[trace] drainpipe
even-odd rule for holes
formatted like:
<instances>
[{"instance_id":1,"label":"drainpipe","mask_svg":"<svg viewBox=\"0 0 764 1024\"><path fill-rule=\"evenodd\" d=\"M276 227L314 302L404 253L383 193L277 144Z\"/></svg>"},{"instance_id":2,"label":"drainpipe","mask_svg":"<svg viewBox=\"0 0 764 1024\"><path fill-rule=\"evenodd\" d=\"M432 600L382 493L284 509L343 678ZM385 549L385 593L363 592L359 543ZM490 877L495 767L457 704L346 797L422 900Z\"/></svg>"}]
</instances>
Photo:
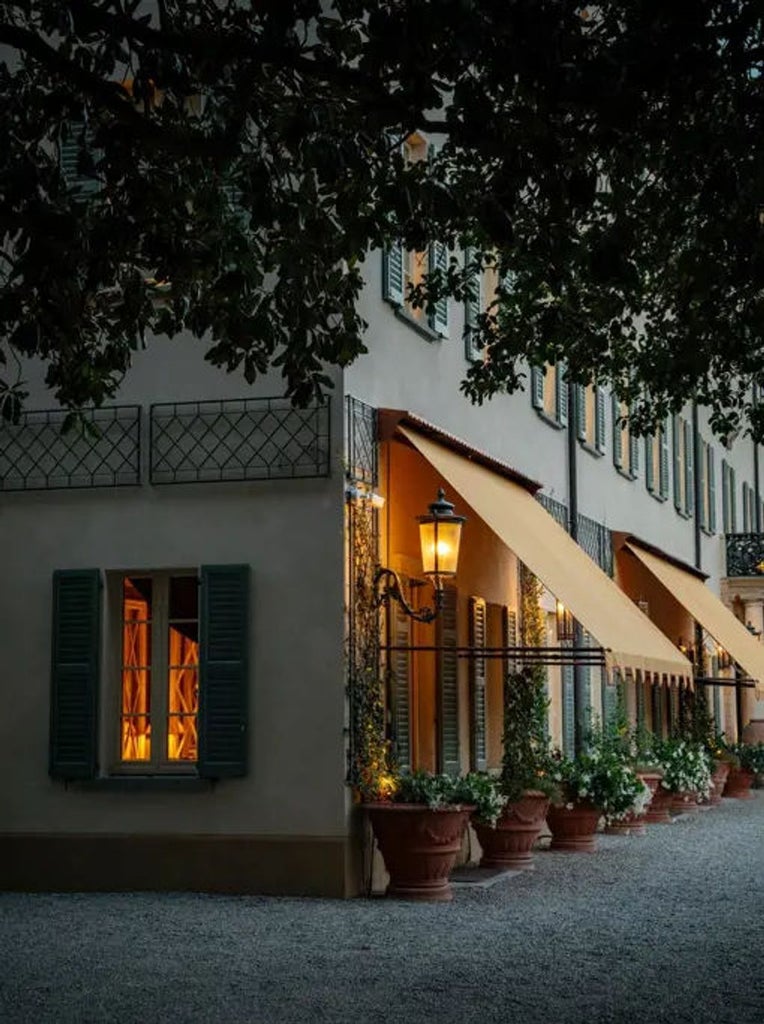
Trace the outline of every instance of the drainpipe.
<instances>
[{"instance_id":1,"label":"drainpipe","mask_svg":"<svg viewBox=\"0 0 764 1024\"><path fill-rule=\"evenodd\" d=\"M762 527L760 503L760 486L759 463L759 445L757 441L753 439L753 461L755 504L755 533L762 533ZM755 410L758 405L758 388L755 383L752 388L752 404Z\"/></svg>"},{"instance_id":2,"label":"drainpipe","mask_svg":"<svg viewBox=\"0 0 764 1024\"><path fill-rule=\"evenodd\" d=\"M699 421L698 402L692 401L692 424L694 459L695 469L693 484L694 490L694 564L697 569L702 570L701 515L701 509L704 498L701 488L701 474L700 469L703 453L699 427ZM696 620L694 625L695 673L701 675L703 640L703 629L700 623ZM680 701L684 691L680 689Z\"/></svg>"},{"instance_id":3,"label":"drainpipe","mask_svg":"<svg viewBox=\"0 0 764 1024\"><path fill-rule=\"evenodd\" d=\"M576 387L573 382L568 382L568 460L568 504L569 532L572 539L577 542L579 537L578 522L577 439L577 414ZM576 662L573 667L574 675L574 694L575 716L574 743L576 755L583 750L584 740L589 728L588 716L589 704L589 695L586 690L583 666ZM574 646L579 648L583 646L584 632L578 620L574 620Z\"/></svg>"}]
</instances>

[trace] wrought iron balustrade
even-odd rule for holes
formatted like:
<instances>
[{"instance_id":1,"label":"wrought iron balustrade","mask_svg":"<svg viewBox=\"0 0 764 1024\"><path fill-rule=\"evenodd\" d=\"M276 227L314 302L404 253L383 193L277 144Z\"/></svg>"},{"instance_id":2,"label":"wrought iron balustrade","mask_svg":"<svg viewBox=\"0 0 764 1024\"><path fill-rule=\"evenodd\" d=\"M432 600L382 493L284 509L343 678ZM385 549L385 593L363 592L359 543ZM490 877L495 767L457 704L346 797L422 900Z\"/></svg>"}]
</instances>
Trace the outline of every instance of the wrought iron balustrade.
<instances>
[{"instance_id":1,"label":"wrought iron balustrade","mask_svg":"<svg viewBox=\"0 0 764 1024\"><path fill-rule=\"evenodd\" d=\"M758 533L735 533L726 535L726 573L727 577L759 576L764 574L764 534Z\"/></svg>"},{"instance_id":2,"label":"wrought iron balustrade","mask_svg":"<svg viewBox=\"0 0 764 1024\"><path fill-rule=\"evenodd\" d=\"M4 424L0 428L0 491L45 490L129 486L140 484L140 406L132 405L85 410L82 415L84 422L62 434L62 428L68 413L61 410L31 410L23 413L18 425Z\"/></svg>"},{"instance_id":3,"label":"wrought iron balustrade","mask_svg":"<svg viewBox=\"0 0 764 1024\"><path fill-rule=\"evenodd\" d=\"M373 487L377 484L378 470L377 410L352 396L346 397L345 442L345 453L346 475L349 480L366 484Z\"/></svg>"},{"instance_id":4,"label":"wrought iron balustrade","mask_svg":"<svg viewBox=\"0 0 764 1024\"><path fill-rule=\"evenodd\" d=\"M303 409L293 407L287 398L256 398L250 399L155 404L150 407L150 481L155 484L322 477L330 474L330 401Z\"/></svg>"}]
</instances>

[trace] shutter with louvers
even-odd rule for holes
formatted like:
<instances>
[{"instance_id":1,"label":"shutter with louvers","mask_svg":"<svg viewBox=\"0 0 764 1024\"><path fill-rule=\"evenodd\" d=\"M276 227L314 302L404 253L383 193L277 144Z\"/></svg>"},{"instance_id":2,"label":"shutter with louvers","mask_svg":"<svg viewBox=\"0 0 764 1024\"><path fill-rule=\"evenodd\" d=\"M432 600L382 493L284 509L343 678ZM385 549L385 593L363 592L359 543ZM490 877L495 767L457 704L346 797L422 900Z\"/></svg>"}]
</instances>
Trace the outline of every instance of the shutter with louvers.
<instances>
[{"instance_id":1,"label":"shutter with louvers","mask_svg":"<svg viewBox=\"0 0 764 1024\"><path fill-rule=\"evenodd\" d=\"M651 691L652 715L652 730L655 735L660 738L663 734L662 694L661 685L658 683L653 683Z\"/></svg>"},{"instance_id":2,"label":"shutter with louvers","mask_svg":"<svg viewBox=\"0 0 764 1024\"><path fill-rule=\"evenodd\" d=\"M54 778L66 780L93 778L97 770L97 716L100 660L101 613L101 576L97 569L83 570L60 570L53 573L53 606L49 773Z\"/></svg>"},{"instance_id":3,"label":"shutter with louvers","mask_svg":"<svg viewBox=\"0 0 764 1024\"><path fill-rule=\"evenodd\" d=\"M629 469L630 475L634 477L638 474L639 466L639 439L632 434L630 424L629 427L628 435L629 451Z\"/></svg>"},{"instance_id":4,"label":"shutter with louvers","mask_svg":"<svg viewBox=\"0 0 764 1024\"><path fill-rule=\"evenodd\" d=\"M605 402L605 393L603 388L597 387L595 391L595 444L597 449L600 453L604 453L606 449L606 425Z\"/></svg>"},{"instance_id":5,"label":"shutter with louvers","mask_svg":"<svg viewBox=\"0 0 764 1024\"><path fill-rule=\"evenodd\" d=\"M682 440L683 433L682 428L682 423L679 417L675 415L673 418L673 465L674 487L674 504L677 511L683 511L682 488L682 474L680 457Z\"/></svg>"},{"instance_id":6,"label":"shutter with louvers","mask_svg":"<svg viewBox=\"0 0 764 1024\"><path fill-rule=\"evenodd\" d=\"M730 467L729 473L730 487L730 492L729 496L730 506L729 512L730 516L730 528L729 532L735 533L737 528L736 503L736 474L734 468Z\"/></svg>"},{"instance_id":7,"label":"shutter with louvers","mask_svg":"<svg viewBox=\"0 0 764 1024\"><path fill-rule=\"evenodd\" d=\"M721 467L722 487L722 519L723 531L726 533L730 532L729 484L729 466L725 459L722 459Z\"/></svg>"},{"instance_id":8,"label":"shutter with louvers","mask_svg":"<svg viewBox=\"0 0 764 1024\"><path fill-rule=\"evenodd\" d=\"M645 726L645 686L644 681L640 679L636 683L636 708L637 726L642 730Z\"/></svg>"},{"instance_id":9,"label":"shutter with louvers","mask_svg":"<svg viewBox=\"0 0 764 1024\"><path fill-rule=\"evenodd\" d=\"M653 451L656 443L656 439L654 435L646 435L645 440L645 467L646 487L652 494L655 490Z\"/></svg>"},{"instance_id":10,"label":"shutter with louvers","mask_svg":"<svg viewBox=\"0 0 764 1024\"><path fill-rule=\"evenodd\" d=\"M707 497L706 474L707 446L704 441L699 440L699 457L697 469L698 477L699 503L698 514L699 524L702 529L706 529L708 525L707 512Z\"/></svg>"},{"instance_id":11,"label":"shutter with louvers","mask_svg":"<svg viewBox=\"0 0 764 1024\"><path fill-rule=\"evenodd\" d=\"M518 643L517 618L517 612L506 606L502 606L502 643L505 648L515 648ZM517 659L515 654L505 654L503 661L503 674L505 679L512 673L517 672Z\"/></svg>"},{"instance_id":12,"label":"shutter with louvers","mask_svg":"<svg viewBox=\"0 0 764 1024\"><path fill-rule=\"evenodd\" d=\"M566 371L566 367L564 362L558 362L556 365L555 382L555 398L556 418L558 423L562 426L566 426L568 422L568 389Z\"/></svg>"},{"instance_id":13,"label":"shutter with louvers","mask_svg":"<svg viewBox=\"0 0 764 1024\"><path fill-rule=\"evenodd\" d=\"M750 532L756 532L756 510L755 491L753 487L749 485L749 516Z\"/></svg>"},{"instance_id":14,"label":"shutter with louvers","mask_svg":"<svg viewBox=\"0 0 764 1024\"><path fill-rule=\"evenodd\" d=\"M685 467L685 512L690 516L694 510L694 483L695 479L694 470L694 448L691 424L688 422L684 422L684 445Z\"/></svg>"},{"instance_id":15,"label":"shutter with louvers","mask_svg":"<svg viewBox=\"0 0 764 1024\"><path fill-rule=\"evenodd\" d=\"M575 391L575 408L576 430L578 439L584 442L587 440L586 393L586 388L580 384L576 384L574 389Z\"/></svg>"},{"instance_id":16,"label":"shutter with louvers","mask_svg":"<svg viewBox=\"0 0 764 1024\"><path fill-rule=\"evenodd\" d=\"M202 566L201 573L200 628L199 747L198 771L201 777L211 778L243 776L246 772L248 743L247 728L249 642L249 566L245 565Z\"/></svg>"},{"instance_id":17,"label":"shutter with louvers","mask_svg":"<svg viewBox=\"0 0 764 1024\"><path fill-rule=\"evenodd\" d=\"M611 683L605 678L602 692L603 702L603 721L604 725L609 726L612 722L617 708L618 698L618 687L620 683L615 681Z\"/></svg>"},{"instance_id":18,"label":"shutter with louvers","mask_svg":"<svg viewBox=\"0 0 764 1024\"><path fill-rule=\"evenodd\" d=\"M540 368L535 366L531 368L531 394L532 404L534 408L544 410L544 371Z\"/></svg>"},{"instance_id":19,"label":"shutter with louvers","mask_svg":"<svg viewBox=\"0 0 764 1024\"><path fill-rule=\"evenodd\" d=\"M575 753L575 685L573 665L567 664L561 667L562 685L562 720L563 742L563 752L566 756L573 757Z\"/></svg>"},{"instance_id":20,"label":"shutter with louvers","mask_svg":"<svg viewBox=\"0 0 764 1024\"><path fill-rule=\"evenodd\" d=\"M616 396L613 394L612 399L613 425L613 459L614 465L618 468L622 468L623 464L623 434L620 416L620 404Z\"/></svg>"},{"instance_id":21,"label":"shutter with louvers","mask_svg":"<svg viewBox=\"0 0 764 1024\"><path fill-rule=\"evenodd\" d=\"M750 532L749 506L748 495L748 486L746 482L743 482L742 487L742 498L743 520L743 532L746 533Z\"/></svg>"},{"instance_id":22,"label":"shutter with louvers","mask_svg":"<svg viewBox=\"0 0 764 1024\"><path fill-rule=\"evenodd\" d=\"M660 447L659 458L659 493L662 499L668 498L669 488L669 462L668 429L668 421L659 428L659 443Z\"/></svg>"},{"instance_id":23,"label":"shutter with louvers","mask_svg":"<svg viewBox=\"0 0 764 1024\"><path fill-rule=\"evenodd\" d=\"M410 650L397 650L392 653L392 668L394 676L392 690L393 700L392 717L394 732L393 741L397 766L402 771L409 771L411 767L411 717L410 713L411 659ZM411 647L411 620L397 602L391 602L389 613L394 616L392 633L394 647Z\"/></svg>"},{"instance_id":24,"label":"shutter with louvers","mask_svg":"<svg viewBox=\"0 0 764 1024\"><path fill-rule=\"evenodd\" d=\"M435 304L430 317L430 326L435 332L444 337L448 337L448 296L443 296ZM432 242L429 248L429 260L430 271L439 270L444 279L448 266L448 247L441 242Z\"/></svg>"},{"instance_id":25,"label":"shutter with louvers","mask_svg":"<svg viewBox=\"0 0 764 1024\"><path fill-rule=\"evenodd\" d=\"M469 602L470 616L469 642L471 648L470 669L471 721L472 730L471 761L472 770L483 771L487 768L486 742L486 657L478 657L477 652L486 648L486 604L484 599L471 597Z\"/></svg>"},{"instance_id":26,"label":"shutter with louvers","mask_svg":"<svg viewBox=\"0 0 764 1024\"><path fill-rule=\"evenodd\" d=\"M81 199L92 195L100 190L100 182L96 176L95 163L103 157L103 152L94 147L94 131L82 122L68 121L65 126L59 145L59 163L61 174L67 187L76 199Z\"/></svg>"},{"instance_id":27,"label":"shutter with louvers","mask_svg":"<svg viewBox=\"0 0 764 1024\"><path fill-rule=\"evenodd\" d=\"M457 621L457 590L448 585L443 592L443 606L436 623L438 712L439 754L440 771L452 775L458 774L460 770L459 743L459 710L457 646L458 642Z\"/></svg>"},{"instance_id":28,"label":"shutter with louvers","mask_svg":"<svg viewBox=\"0 0 764 1024\"><path fill-rule=\"evenodd\" d=\"M399 308L404 302L404 253L403 246L399 243L394 243L383 251L383 298Z\"/></svg>"},{"instance_id":29,"label":"shutter with louvers","mask_svg":"<svg viewBox=\"0 0 764 1024\"><path fill-rule=\"evenodd\" d=\"M721 731L721 695L719 686L713 686L713 715L717 733ZM717 667L713 674L718 676L718 662Z\"/></svg>"},{"instance_id":30,"label":"shutter with louvers","mask_svg":"<svg viewBox=\"0 0 764 1024\"><path fill-rule=\"evenodd\" d=\"M480 348L476 343L476 335L478 327L478 318L483 310L483 278L481 272L476 272L471 277L470 281L473 297L465 301L465 355L468 360L472 361L480 358L481 354ZM468 251L465 258L468 265L473 257L472 252Z\"/></svg>"},{"instance_id":31,"label":"shutter with louvers","mask_svg":"<svg viewBox=\"0 0 764 1024\"><path fill-rule=\"evenodd\" d=\"M708 528L711 533L715 533L717 527L716 502L715 452L713 447L710 443L707 447L707 452L708 464L707 468L708 504L709 513L708 518Z\"/></svg>"}]
</instances>

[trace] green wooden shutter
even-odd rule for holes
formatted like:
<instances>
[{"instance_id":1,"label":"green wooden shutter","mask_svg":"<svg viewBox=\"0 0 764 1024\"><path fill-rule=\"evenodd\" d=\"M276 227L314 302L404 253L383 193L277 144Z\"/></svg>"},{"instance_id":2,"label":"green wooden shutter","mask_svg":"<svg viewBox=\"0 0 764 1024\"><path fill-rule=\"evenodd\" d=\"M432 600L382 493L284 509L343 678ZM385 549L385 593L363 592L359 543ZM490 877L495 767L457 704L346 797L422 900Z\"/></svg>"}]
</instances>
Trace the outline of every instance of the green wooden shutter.
<instances>
[{"instance_id":1,"label":"green wooden shutter","mask_svg":"<svg viewBox=\"0 0 764 1024\"><path fill-rule=\"evenodd\" d=\"M606 449L606 424L605 401L605 390L598 386L595 390L595 445L598 452L604 453Z\"/></svg>"},{"instance_id":2,"label":"green wooden shutter","mask_svg":"<svg viewBox=\"0 0 764 1024\"><path fill-rule=\"evenodd\" d=\"M49 774L56 779L82 779L95 777L97 769L97 717L99 686L101 621L101 577L98 569L60 570L53 573L52 659L49 752Z\"/></svg>"},{"instance_id":3,"label":"green wooden shutter","mask_svg":"<svg viewBox=\"0 0 764 1024\"><path fill-rule=\"evenodd\" d=\"M502 607L502 643L505 648L515 648L518 644L517 613L506 605ZM505 680L509 674L517 671L517 658L515 654L511 654L505 653L503 660L503 675Z\"/></svg>"},{"instance_id":4,"label":"green wooden shutter","mask_svg":"<svg viewBox=\"0 0 764 1024\"><path fill-rule=\"evenodd\" d=\"M721 731L721 710L721 694L719 686L713 686L713 714L716 731ZM715 674L718 674L718 666Z\"/></svg>"},{"instance_id":5,"label":"green wooden shutter","mask_svg":"<svg viewBox=\"0 0 764 1024\"><path fill-rule=\"evenodd\" d=\"M729 470L729 533L734 535L737 530L737 496L734 491L737 485L737 481L734 470L730 465Z\"/></svg>"},{"instance_id":6,"label":"green wooden shutter","mask_svg":"<svg viewBox=\"0 0 764 1024\"><path fill-rule=\"evenodd\" d=\"M635 682L636 692L636 715L638 728L643 729L645 726L645 685L643 680L640 679Z\"/></svg>"},{"instance_id":7,"label":"green wooden shutter","mask_svg":"<svg viewBox=\"0 0 764 1024\"><path fill-rule=\"evenodd\" d=\"M715 451L713 447L710 443L707 447L707 458L708 462L707 469L708 505L708 528L711 533L715 533L717 526L716 499Z\"/></svg>"},{"instance_id":8,"label":"green wooden shutter","mask_svg":"<svg viewBox=\"0 0 764 1024\"><path fill-rule=\"evenodd\" d=\"M561 667L562 685L562 715L563 753L569 757L574 756L575 750L575 682L573 665L566 664Z\"/></svg>"},{"instance_id":9,"label":"green wooden shutter","mask_svg":"<svg viewBox=\"0 0 764 1024\"><path fill-rule=\"evenodd\" d=\"M699 523L702 529L708 528L707 513L707 488L706 477L707 445L703 440L699 440L699 459L697 468L700 505L698 512Z\"/></svg>"},{"instance_id":10,"label":"green wooden shutter","mask_svg":"<svg viewBox=\"0 0 764 1024\"><path fill-rule=\"evenodd\" d=\"M654 446L657 442L655 435L645 435L645 469L646 487L652 493L654 493L655 487L653 453Z\"/></svg>"},{"instance_id":11,"label":"green wooden shutter","mask_svg":"<svg viewBox=\"0 0 764 1024\"><path fill-rule=\"evenodd\" d=\"M391 663L394 676L392 689L393 705L392 712L394 753L398 767L403 772L411 770L411 717L410 713L411 655L409 650L397 650L392 653ZM411 647L411 620L398 603L393 602L389 613L394 616L392 634L394 647Z\"/></svg>"},{"instance_id":12,"label":"green wooden shutter","mask_svg":"<svg viewBox=\"0 0 764 1024\"><path fill-rule=\"evenodd\" d=\"M451 586L445 586L443 594L443 606L436 623L436 644L438 648L436 662L437 670L439 761L440 771L452 775L458 774L460 770L459 743L459 707L457 646L458 642L457 621L457 590Z\"/></svg>"},{"instance_id":13,"label":"green wooden shutter","mask_svg":"<svg viewBox=\"0 0 764 1024\"><path fill-rule=\"evenodd\" d=\"M673 466L674 488L674 504L677 511L684 512L682 497L682 479L680 457L682 438L682 422L678 416L674 414L673 419Z\"/></svg>"},{"instance_id":14,"label":"green wooden shutter","mask_svg":"<svg viewBox=\"0 0 764 1024\"><path fill-rule=\"evenodd\" d=\"M404 302L404 253L403 246L399 243L394 243L383 251L383 298L399 308Z\"/></svg>"},{"instance_id":15,"label":"green wooden shutter","mask_svg":"<svg viewBox=\"0 0 764 1024\"><path fill-rule=\"evenodd\" d=\"M652 731L658 739L663 735L662 695L661 684L656 682L652 684L651 693L652 715Z\"/></svg>"},{"instance_id":16,"label":"green wooden shutter","mask_svg":"<svg viewBox=\"0 0 764 1024\"><path fill-rule=\"evenodd\" d=\"M667 499L669 491L669 457L668 434L668 420L659 429L659 493L661 498Z\"/></svg>"},{"instance_id":17,"label":"green wooden shutter","mask_svg":"<svg viewBox=\"0 0 764 1024\"><path fill-rule=\"evenodd\" d=\"M478 318L483 311L484 300L483 291L483 276L480 271L472 275L470 281L473 297L465 301L465 356L470 362L480 358L481 354L480 348L476 343L476 338L478 327ZM468 265L473 258L472 252L468 250L465 256L465 260Z\"/></svg>"},{"instance_id":18,"label":"green wooden shutter","mask_svg":"<svg viewBox=\"0 0 764 1024\"><path fill-rule=\"evenodd\" d=\"M485 771L487 766L486 743L486 658L476 656L476 652L486 647L486 603L484 599L472 596L469 601L470 616L469 623L469 643L472 650L470 660L471 730L472 735L471 752L471 768L476 771Z\"/></svg>"},{"instance_id":19,"label":"green wooden shutter","mask_svg":"<svg viewBox=\"0 0 764 1024\"><path fill-rule=\"evenodd\" d=\"M198 775L209 778L242 776L246 773L248 740L247 731L249 636L249 565L222 565L218 566L203 566L201 570L199 734Z\"/></svg>"},{"instance_id":20,"label":"green wooden shutter","mask_svg":"<svg viewBox=\"0 0 764 1024\"><path fill-rule=\"evenodd\" d=\"M628 441L629 445L629 471L631 476L637 476L639 468L639 441L638 437L634 436L631 431L631 424L629 423Z\"/></svg>"},{"instance_id":21,"label":"green wooden shutter","mask_svg":"<svg viewBox=\"0 0 764 1024\"><path fill-rule=\"evenodd\" d=\"M556 364L555 383L555 396L556 418L558 423L562 426L567 426L568 420L568 393L566 365L563 361Z\"/></svg>"},{"instance_id":22,"label":"green wooden shutter","mask_svg":"<svg viewBox=\"0 0 764 1024\"><path fill-rule=\"evenodd\" d=\"M721 467L722 489L722 524L724 533L729 533L730 529L729 474L729 467L726 460L722 458Z\"/></svg>"},{"instance_id":23,"label":"green wooden shutter","mask_svg":"<svg viewBox=\"0 0 764 1024\"><path fill-rule=\"evenodd\" d=\"M531 369L531 397L533 408L544 410L544 370L534 365Z\"/></svg>"},{"instance_id":24,"label":"green wooden shutter","mask_svg":"<svg viewBox=\"0 0 764 1024\"><path fill-rule=\"evenodd\" d=\"M607 726L611 723L616 712L618 700L618 683L614 680L611 684L604 675L603 678L603 688L602 692L603 704L603 724Z\"/></svg>"},{"instance_id":25,"label":"green wooden shutter","mask_svg":"<svg viewBox=\"0 0 764 1024\"><path fill-rule=\"evenodd\" d=\"M748 484L743 481L742 488L742 499L743 521L743 532L746 533L750 532L749 508L748 493Z\"/></svg>"},{"instance_id":26,"label":"green wooden shutter","mask_svg":"<svg viewBox=\"0 0 764 1024\"><path fill-rule=\"evenodd\" d=\"M685 421L684 424L684 446L685 468L685 511L689 516L694 512L694 449L692 428L690 423Z\"/></svg>"},{"instance_id":27,"label":"green wooden shutter","mask_svg":"<svg viewBox=\"0 0 764 1024\"><path fill-rule=\"evenodd\" d=\"M623 464L623 443L622 426L620 416L620 404L616 395L612 394L612 401L613 425L613 459L614 465L618 468L622 468Z\"/></svg>"},{"instance_id":28,"label":"green wooden shutter","mask_svg":"<svg viewBox=\"0 0 764 1024\"><path fill-rule=\"evenodd\" d=\"M435 332L444 337L448 337L448 297L443 295L435 304L430 317L430 326ZM429 262L430 272L439 269L444 276L448 268L448 249L446 245L437 241L430 244L429 251Z\"/></svg>"},{"instance_id":29,"label":"green wooden shutter","mask_svg":"<svg viewBox=\"0 0 764 1024\"><path fill-rule=\"evenodd\" d=\"M586 388L580 384L575 384L575 422L577 435L578 439L584 442L587 440L586 394Z\"/></svg>"},{"instance_id":30,"label":"green wooden shutter","mask_svg":"<svg viewBox=\"0 0 764 1024\"><path fill-rule=\"evenodd\" d=\"M76 199L86 198L99 191L101 186L94 169L95 163L102 158L103 152L94 147L94 131L82 122L70 121L65 124L59 144L59 163L61 174L67 187Z\"/></svg>"}]
</instances>

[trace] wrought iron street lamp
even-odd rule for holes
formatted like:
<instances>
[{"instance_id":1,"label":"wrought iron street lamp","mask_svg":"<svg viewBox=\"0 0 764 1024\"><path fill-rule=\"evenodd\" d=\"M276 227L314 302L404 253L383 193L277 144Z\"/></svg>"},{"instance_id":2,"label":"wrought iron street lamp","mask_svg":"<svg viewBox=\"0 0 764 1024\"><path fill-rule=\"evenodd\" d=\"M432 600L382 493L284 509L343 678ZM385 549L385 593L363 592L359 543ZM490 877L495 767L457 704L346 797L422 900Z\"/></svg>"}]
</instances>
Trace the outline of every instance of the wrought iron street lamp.
<instances>
[{"instance_id":1,"label":"wrought iron street lamp","mask_svg":"<svg viewBox=\"0 0 764 1024\"><path fill-rule=\"evenodd\" d=\"M444 490L440 489L436 500L429 505L428 514L417 517L419 525L421 553L423 572L433 583L433 607L414 609L405 598L400 578L396 572L388 568L380 567L375 574L375 585L379 604L397 601L409 617L421 622L433 622L442 608L444 582L456 576L462 528L466 517L454 514L454 505L446 500Z\"/></svg>"}]
</instances>

